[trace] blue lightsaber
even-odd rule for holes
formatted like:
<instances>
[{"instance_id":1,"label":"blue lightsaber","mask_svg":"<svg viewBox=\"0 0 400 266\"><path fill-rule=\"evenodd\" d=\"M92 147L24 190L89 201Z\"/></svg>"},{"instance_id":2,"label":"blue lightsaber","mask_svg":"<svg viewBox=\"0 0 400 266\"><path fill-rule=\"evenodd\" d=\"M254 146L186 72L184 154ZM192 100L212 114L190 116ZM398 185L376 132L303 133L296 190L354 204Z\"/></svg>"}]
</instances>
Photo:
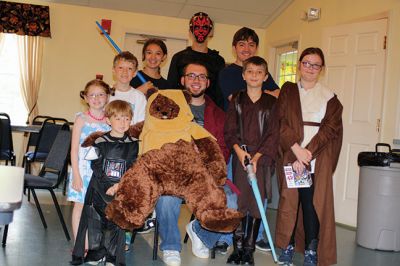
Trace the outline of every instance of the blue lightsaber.
<instances>
[{"instance_id":1,"label":"blue lightsaber","mask_svg":"<svg viewBox=\"0 0 400 266\"><path fill-rule=\"evenodd\" d=\"M106 37L117 52L120 53L122 52L120 48L117 45L112 39L102 26L100 24L97 20L96 23L97 25L104 35ZM136 75L143 84L147 82L145 78L143 76L138 70L136 74Z\"/></svg>"},{"instance_id":2,"label":"blue lightsaber","mask_svg":"<svg viewBox=\"0 0 400 266\"><path fill-rule=\"evenodd\" d=\"M277 261L277 257L274 245L269 227L265 213L265 209L264 209L259 190L257 183L257 179L253 169L253 164L249 162L251 161L246 156L245 160L245 164L247 172L247 177L252 188L257 204L262 220L268 240L268 241L270 245L273 257L275 264ZM245 144L240 147L247 152L247 148Z\"/></svg>"}]
</instances>

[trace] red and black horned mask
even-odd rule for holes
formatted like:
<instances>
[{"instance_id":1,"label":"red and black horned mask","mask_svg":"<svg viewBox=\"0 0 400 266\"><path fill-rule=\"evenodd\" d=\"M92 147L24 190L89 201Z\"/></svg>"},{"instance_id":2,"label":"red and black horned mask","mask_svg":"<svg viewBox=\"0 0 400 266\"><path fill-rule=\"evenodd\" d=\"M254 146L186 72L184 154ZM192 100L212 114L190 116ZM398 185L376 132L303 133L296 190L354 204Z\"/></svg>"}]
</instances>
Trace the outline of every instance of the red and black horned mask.
<instances>
[{"instance_id":1,"label":"red and black horned mask","mask_svg":"<svg viewBox=\"0 0 400 266\"><path fill-rule=\"evenodd\" d=\"M202 12L197 12L199 13L194 14L192 18L190 20L189 27L190 25L190 30L193 34L195 38L198 43L202 43L205 41L212 30L213 26L213 22L212 21L206 13Z\"/></svg>"}]
</instances>

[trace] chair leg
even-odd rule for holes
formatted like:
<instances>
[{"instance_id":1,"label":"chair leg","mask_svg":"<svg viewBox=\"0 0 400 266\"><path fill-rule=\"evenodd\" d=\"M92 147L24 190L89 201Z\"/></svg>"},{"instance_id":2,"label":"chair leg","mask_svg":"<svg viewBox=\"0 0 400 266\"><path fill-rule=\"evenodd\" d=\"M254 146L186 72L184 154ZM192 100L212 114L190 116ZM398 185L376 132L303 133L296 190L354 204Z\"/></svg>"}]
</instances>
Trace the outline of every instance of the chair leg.
<instances>
[{"instance_id":1,"label":"chair leg","mask_svg":"<svg viewBox=\"0 0 400 266\"><path fill-rule=\"evenodd\" d=\"M45 229L47 229L47 224L46 222L41 208L35 191L33 188L29 189L28 187L28 191L30 190L32 193L33 199L34 197L35 204L39 213L42 223Z\"/></svg>"},{"instance_id":2,"label":"chair leg","mask_svg":"<svg viewBox=\"0 0 400 266\"><path fill-rule=\"evenodd\" d=\"M64 181L63 188L63 194L65 197L67 188L68 180L68 164L65 164L63 171L63 177L64 175L63 179Z\"/></svg>"},{"instance_id":3,"label":"chair leg","mask_svg":"<svg viewBox=\"0 0 400 266\"><path fill-rule=\"evenodd\" d=\"M184 243L186 244L188 240L189 237L187 233L186 232L184 239ZM189 222L193 221L195 217L194 214L192 214Z\"/></svg>"},{"instance_id":4,"label":"chair leg","mask_svg":"<svg viewBox=\"0 0 400 266\"><path fill-rule=\"evenodd\" d=\"M156 217L155 224L154 236L153 243L153 260L157 260L158 250L158 238L159 234L158 229L158 222Z\"/></svg>"},{"instance_id":5,"label":"chair leg","mask_svg":"<svg viewBox=\"0 0 400 266\"><path fill-rule=\"evenodd\" d=\"M69 242L70 240L70 236L67 228L60 208L56 197L54 192L53 189L49 189L50 192L53 199L54 204L56 208L58 215L64 231L66 237Z\"/></svg>"},{"instance_id":6,"label":"chair leg","mask_svg":"<svg viewBox=\"0 0 400 266\"><path fill-rule=\"evenodd\" d=\"M6 226L5 224L3 235L2 243L2 247L5 247L6 245L7 238L8 232L8 225L9 227L8 223Z\"/></svg>"},{"instance_id":7,"label":"chair leg","mask_svg":"<svg viewBox=\"0 0 400 266\"><path fill-rule=\"evenodd\" d=\"M134 243L136 238L137 233L135 230L131 232L132 234L132 235L131 239L130 244L133 244Z\"/></svg>"}]
</instances>

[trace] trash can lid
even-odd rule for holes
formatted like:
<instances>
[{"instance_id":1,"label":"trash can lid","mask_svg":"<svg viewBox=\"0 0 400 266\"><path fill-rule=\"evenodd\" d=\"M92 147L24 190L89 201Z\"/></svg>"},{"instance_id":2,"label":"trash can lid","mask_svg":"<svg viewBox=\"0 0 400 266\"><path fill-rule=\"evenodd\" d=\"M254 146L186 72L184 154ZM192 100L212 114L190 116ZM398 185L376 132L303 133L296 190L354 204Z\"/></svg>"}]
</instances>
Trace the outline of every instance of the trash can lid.
<instances>
[{"instance_id":1,"label":"trash can lid","mask_svg":"<svg viewBox=\"0 0 400 266\"><path fill-rule=\"evenodd\" d=\"M400 154L396 153L393 152L389 144L383 143L377 143L375 152L360 152L358 155L358 164L360 167L363 166L383 166L381 167L389 166L394 163L400 163ZM380 146L384 146L389 148L389 152L378 152L378 147Z\"/></svg>"}]
</instances>

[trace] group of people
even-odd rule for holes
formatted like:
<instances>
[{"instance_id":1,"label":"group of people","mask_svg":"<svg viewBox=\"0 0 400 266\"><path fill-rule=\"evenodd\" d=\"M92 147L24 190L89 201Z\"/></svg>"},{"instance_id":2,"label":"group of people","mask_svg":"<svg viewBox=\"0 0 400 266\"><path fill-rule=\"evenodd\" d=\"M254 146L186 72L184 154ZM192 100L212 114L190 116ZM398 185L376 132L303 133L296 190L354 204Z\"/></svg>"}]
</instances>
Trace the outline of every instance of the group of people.
<instances>
[{"instance_id":1,"label":"group of people","mask_svg":"<svg viewBox=\"0 0 400 266\"><path fill-rule=\"evenodd\" d=\"M279 264L292 265L295 251L304 252L304 266L336 264L336 246L333 201L332 176L336 166L341 146L342 132L342 107L336 96L318 80L325 64L323 52L318 48L307 48L301 53L298 66L300 77L297 83L286 82L280 90L268 71L268 64L263 58L256 56L259 40L255 31L246 27L239 29L233 37L232 46L236 56L235 62L227 66L217 51L208 48L208 41L213 29L213 23L206 13L198 12L190 19L189 28L193 44L172 57L167 80L160 75L160 66L167 56L167 47L161 39L148 39L143 47L142 57L145 67L138 72L148 81L142 84L136 74L138 63L136 57L129 52L122 52L114 58L112 71L116 82L112 88L101 80L91 80L79 95L88 105L87 111L77 114L74 125L71 149L72 172L69 179L68 200L73 201L72 225L75 242L71 264L76 265L105 261L106 265L125 265L125 251L129 245L129 232L125 232L106 218L104 210L118 190L118 184L125 171L134 163L138 155L138 141L127 134L129 126L145 119L146 94L149 89L180 89L188 91L192 97L189 105L194 116L194 121L214 135L228 164L229 176L241 193L234 193L228 185L224 186L228 207L238 209L244 216L238 228L230 234L207 231L197 220L191 221L185 228L192 242L192 252L198 258L208 258L211 248L224 255L232 244L234 249L227 259L228 264L254 265L254 253L256 246L264 250L270 250L269 245L263 238L260 212L247 178L245 163L246 159L252 163L262 199L271 199L271 178L275 171L278 177L280 197L276 226L276 245L283 250L279 257ZM161 242L159 247L163 253L162 258L167 265L181 265L181 243L178 221L182 199L171 195L162 195L155 206ZM313 181L309 188L288 188L283 167L289 165L299 174L308 168ZM103 131L88 145L82 145L90 134L99 131Z\"/></svg>"}]
</instances>

